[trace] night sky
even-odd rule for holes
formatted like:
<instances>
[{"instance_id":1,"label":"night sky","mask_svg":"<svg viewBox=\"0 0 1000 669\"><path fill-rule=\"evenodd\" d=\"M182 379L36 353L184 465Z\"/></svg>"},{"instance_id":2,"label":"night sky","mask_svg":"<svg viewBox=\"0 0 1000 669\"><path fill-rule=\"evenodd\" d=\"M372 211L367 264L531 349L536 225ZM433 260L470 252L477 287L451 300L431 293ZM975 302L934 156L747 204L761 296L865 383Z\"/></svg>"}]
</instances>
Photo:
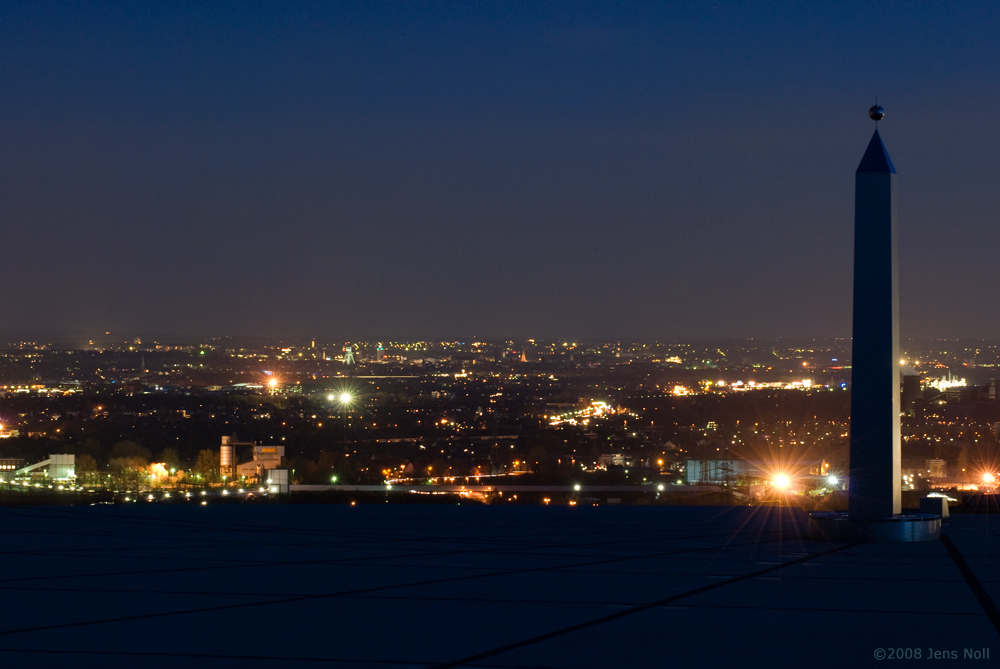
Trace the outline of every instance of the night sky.
<instances>
[{"instance_id":1,"label":"night sky","mask_svg":"<svg viewBox=\"0 0 1000 669\"><path fill-rule=\"evenodd\" d=\"M112 332L193 336L251 335L332 339L428 337L711 338L786 336L850 336L853 174L875 126L865 113L877 96L887 113L879 129L899 173L902 337L997 337L1000 230L1000 9L995 2L622 2L618 3L274 2L8 2L0 3L0 224L2 228L0 332Z\"/></svg>"}]
</instances>

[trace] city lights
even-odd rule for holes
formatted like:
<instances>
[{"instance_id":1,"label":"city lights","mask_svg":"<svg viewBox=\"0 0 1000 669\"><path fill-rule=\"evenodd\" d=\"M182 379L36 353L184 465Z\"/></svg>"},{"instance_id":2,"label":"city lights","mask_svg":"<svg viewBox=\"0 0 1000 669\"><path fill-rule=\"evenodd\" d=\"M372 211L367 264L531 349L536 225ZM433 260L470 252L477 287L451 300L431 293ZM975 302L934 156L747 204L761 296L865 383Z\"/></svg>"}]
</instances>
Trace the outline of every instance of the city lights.
<instances>
[{"instance_id":1,"label":"city lights","mask_svg":"<svg viewBox=\"0 0 1000 669\"><path fill-rule=\"evenodd\" d=\"M215 348L202 344L168 350L180 361L158 378L141 380L148 408L140 412L94 397L87 412L57 402L68 392L90 393L106 384L131 384L135 344L107 350L97 381L61 379L57 382L0 386L10 397L43 396L52 408L32 414L9 411L0 418L0 436L31 436L80 443L108 428L104 423L135 427L122 437L150 452L139 470L112 474L110 443L77 461L77 482L129 494L131 500L178 503L235 498L237 487L253 496L285 463L278 454L265 465L246 442L198 462L201 446L188 439L193 425L227 423L232 434L256 435L269 450L307 443L299 469L286 472L291 495L299 485L379 485L394 498L408 486L515 484L510 477L554 487L540 491L534 503L607 503L606 485L636 485L636 494L666 502L705 485L716 486L736 503L780 503L808 507L849 484L843 455L849 442L849 417L840 409L851 363L849 345L836 339L789 343L773 340L734 347L675 343L533 341L526 362L523 342L388 342L351 344L355 360L351 370L329 352L342 349L342 343L299 345L290 341ZM901 471L903 490L992 490L998 485L995 446L1000 429L947 406L1000 401L1000 384L961 379L953 360L975 360L976 368L1000 368L1000 346L945 343L940 349L905 351L908 364L921 360L919 385L911 378L902 449L910 464ZM77 374L80 364L48 348L9 349L6 363L23 375L39 364ZM0 463L0 471L20 488L34 486L44 468L24 477L23 469L41 464L13 450ZM639 388L623 389L620 372L639 363L655 370ZM164 431L164 448L151 449L139 427ZM778 410L744 416L738 404L749 400ZM796 409L793 394L811 393L807 409ZM156 350L169 349L156 344L147 348L145 368ZM959 446L969 451L970 461L957 463ZM589 381L581 387L578 375L585 371Z\"/></svg>"},{"instance_id":2,"label":"city lights","mask_svg":"<svg viewBox=\"0 0 1000 669\"><path fill-rule=\"evenodd\" d=\"M615 414L615 410L611 408L607 402L594 400L585 408L562 414L549 417L549 423L552 427L564 424L575 425L579 424L588 425L592 418L598 418Z\"/></svg>"},{"instance_id":3,"label":"city lights","mask_svg":"<svg viewBox=\"0 0 1000 669\"><path fill-rule=\"evenodd\" d=\"M967 380L964 378L953 377L950 371L948 375L939 379L933 379L926 381L926 386L942 391L954 388L963 388L968 386Z\"/></svg>"}]
</instances>

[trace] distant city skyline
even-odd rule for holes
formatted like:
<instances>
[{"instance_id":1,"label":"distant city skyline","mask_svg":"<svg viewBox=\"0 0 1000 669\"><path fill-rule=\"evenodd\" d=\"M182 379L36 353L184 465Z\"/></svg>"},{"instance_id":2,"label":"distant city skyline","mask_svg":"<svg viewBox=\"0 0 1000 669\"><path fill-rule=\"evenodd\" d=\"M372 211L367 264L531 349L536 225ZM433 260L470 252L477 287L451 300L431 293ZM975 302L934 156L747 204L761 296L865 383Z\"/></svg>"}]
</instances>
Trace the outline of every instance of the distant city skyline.
<instances>
[{"instance_id":1,"label":"distant city skyline","mask_svg":"<svg viewBox=\"0 0 1000 669\"><path fill-rule=\"evenodd\" d=\"M120 330L114 331L23 330L0 332L0 347L24 345L54 345L61 348L89 348L97 346L138 344L142 346L165 345L196 346L200 344L219 346L229 344L274 346L286 344L299 347L360 344L365 346L413 344L417 343L470 345L476 342L493 345L530 343L547 344L570 342L574 345L631 346L645 343L669 345L710 345L715 344L763 346L773 342L791 345L819 344L844 346L849 356L851 336L808 336L728 337L536 337L519 335L501 336L481 336L477 334L453 334L437 337L415 336L389 336L343 337L321 332L301 336L244 334L192 334ZM978 349L1000 349L1000 337L905 337L900 340L903 348L920 348L939 344L947 346L960 344Z\"/></svg>"},{"instance_id":2,"label":"distant city skyline","mask_svg":"<svg viewBox=\"0 0 1000 669\"><path fill-rule=\"evenodd\" d=\"M873 125L865 113L877 96L887 115L878 126L900 174L900 337L996 337L994 258L1000 245L997 125L1000 17L990 2L943 6L906 3L703 3L424 5L373 2L350 5L125 5L24 2L0 6L5 39L0 45L0 177L4 256L0 267L2 331L170 333L181 337L236 336L370 338L484 337L706 339L787 336L850 336L851 326L852 183Z\"/></svg>"}]
</instances>

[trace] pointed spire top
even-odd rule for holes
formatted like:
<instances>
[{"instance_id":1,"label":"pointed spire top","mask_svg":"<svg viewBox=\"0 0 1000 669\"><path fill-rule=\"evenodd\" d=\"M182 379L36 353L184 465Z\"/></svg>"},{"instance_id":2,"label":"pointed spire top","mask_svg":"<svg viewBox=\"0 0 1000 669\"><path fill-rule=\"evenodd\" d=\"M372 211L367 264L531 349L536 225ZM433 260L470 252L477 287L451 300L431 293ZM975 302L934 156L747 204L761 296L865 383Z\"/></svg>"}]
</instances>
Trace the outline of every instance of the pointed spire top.
<instances>
[{"instance_id":1,"label":"pointed spire top","mask_svg":"<svg viewBox=\"0 0 1000 669\"><path fill-rule=\"evenodd\" d=\"M891 173L895 175L896 171L877 130L876 130L871 139L864 155L856 171L858 173Z\"/></svg>"}]
</instances>

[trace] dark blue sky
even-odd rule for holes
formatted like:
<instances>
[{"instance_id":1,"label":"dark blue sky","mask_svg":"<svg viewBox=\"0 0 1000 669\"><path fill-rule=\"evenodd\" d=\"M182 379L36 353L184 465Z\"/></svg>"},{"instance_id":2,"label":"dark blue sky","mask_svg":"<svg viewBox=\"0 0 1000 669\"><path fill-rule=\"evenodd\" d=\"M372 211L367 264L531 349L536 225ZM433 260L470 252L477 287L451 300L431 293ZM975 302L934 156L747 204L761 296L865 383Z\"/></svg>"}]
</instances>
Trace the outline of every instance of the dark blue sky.
<instances>
[{"instance_id":1,"label":"dark blue sky","mask_svg":"<svg viewBox=\"0 0 1000 669\"><path fill-rule=\"evenodd\" d=\"M877 94L887 113L880 130L899 173L902 336L997 337L1000 177L1000 10L995 3L896 2L346 3L12 2L0 3L0 218L3 228L1 330L59 330L330 337L708 337L849 335L854 171L874 127L865 114Z\"/></svg>"}]
</instances>

